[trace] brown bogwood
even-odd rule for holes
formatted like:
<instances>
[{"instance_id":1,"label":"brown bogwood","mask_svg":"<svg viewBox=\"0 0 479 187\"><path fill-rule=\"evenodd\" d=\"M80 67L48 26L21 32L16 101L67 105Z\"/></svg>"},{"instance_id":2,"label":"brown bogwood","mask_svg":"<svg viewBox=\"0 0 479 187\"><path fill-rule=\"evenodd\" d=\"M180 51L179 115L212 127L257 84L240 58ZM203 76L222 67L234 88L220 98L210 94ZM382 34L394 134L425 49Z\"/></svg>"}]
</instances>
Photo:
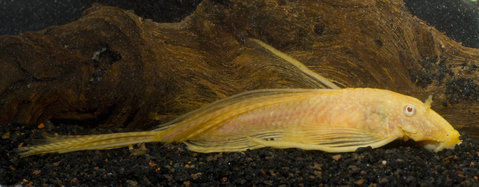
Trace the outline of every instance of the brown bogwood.
<instances>
[{"instance_id":1,"label":"brown bogwood","mask_svg":"<svg viewBox=\"0 0 479 187\"><path fill-rule=\"evenodd\" d=\"M133 12L97 4L88 9L80 19L62 26L53 26L38 32L27 32L16 36L7 35L0 37L0 121L34 124L50 120L76 122L91 126L144 128L156 125L211 102L243 91L264 88L314 88L318 86L310 78L292 68L290 64L250 42L247 38L256 38L269 44L302 62L316 72L344 87L374 87L387 89L424 99L433 94L433 107L456 127L465 130L469 135L479 137L478 68L479 50L464 47L410 14L401 0L352 0L296 1L272 0L253 1L233 0L220 2L204 0L193 14L178 23L158 23L136 16Z\"/></svg>"}]
</instances>

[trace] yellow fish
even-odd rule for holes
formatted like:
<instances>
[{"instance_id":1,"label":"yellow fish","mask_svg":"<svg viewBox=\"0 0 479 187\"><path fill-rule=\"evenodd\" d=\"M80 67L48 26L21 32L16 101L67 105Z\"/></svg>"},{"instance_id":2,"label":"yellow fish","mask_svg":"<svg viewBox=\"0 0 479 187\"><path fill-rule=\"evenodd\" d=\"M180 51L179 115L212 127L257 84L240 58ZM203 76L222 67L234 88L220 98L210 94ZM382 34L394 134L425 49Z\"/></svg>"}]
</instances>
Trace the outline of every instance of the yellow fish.
<instances>
[{"instance_id":1,"label":"yellow fish","mask_svg":"<svg viewBox=\"0 0 479 187\"><path fill-rule=\"evenodd\" d=\"M461 142L458 131L453 128L446 120L430 108L431 97L424 103L415 98L387 90L368 88L346 88L344 89L273 89L250 91L217 101L190 113L184 115L166 124L161 128L149 131L77 136L69 136L48 138L50 143L20 148L21 156L26 156L47 153L62 153L83 150L108 149L128 146L134 144L148 142L161 142L165 143L180 142L187 144L189 150L205 153L210 152L234 152L265 147L282 148L298 148L308 150L319 150L329 152L351 152L360 147L370 146L375 149L397 139L412 139L431 151L439 151L447 148L452 149Z\"/></svg>"}]
</instances>

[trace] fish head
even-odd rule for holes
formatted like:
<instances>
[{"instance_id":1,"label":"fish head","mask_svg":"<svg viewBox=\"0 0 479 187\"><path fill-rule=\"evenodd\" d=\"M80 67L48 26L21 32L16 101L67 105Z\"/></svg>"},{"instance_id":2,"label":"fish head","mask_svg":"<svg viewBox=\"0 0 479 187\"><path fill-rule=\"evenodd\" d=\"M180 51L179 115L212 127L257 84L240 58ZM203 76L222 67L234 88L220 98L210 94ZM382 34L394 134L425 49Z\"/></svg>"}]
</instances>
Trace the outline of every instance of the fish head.
<instances>
[{"instance_id":1,"label":"fish head","mask_svg":"<svg viewBox=\"0 0 479 187\"><path fill-rule=\"evenodd\" d=\"M416 98L399 94L394 97L391 97L391 100L395 100L394 104L395 112L394 123L396 123L397 127L402 132L404 140L410 139L414 140L427 149L436 152L445 149L454 149L456 144L457 145L462 142L459 137L459 133L451 124L435 111L431 109L432 97L430 96L424 103L417 99Z\"/></svg>"}]
</instances>

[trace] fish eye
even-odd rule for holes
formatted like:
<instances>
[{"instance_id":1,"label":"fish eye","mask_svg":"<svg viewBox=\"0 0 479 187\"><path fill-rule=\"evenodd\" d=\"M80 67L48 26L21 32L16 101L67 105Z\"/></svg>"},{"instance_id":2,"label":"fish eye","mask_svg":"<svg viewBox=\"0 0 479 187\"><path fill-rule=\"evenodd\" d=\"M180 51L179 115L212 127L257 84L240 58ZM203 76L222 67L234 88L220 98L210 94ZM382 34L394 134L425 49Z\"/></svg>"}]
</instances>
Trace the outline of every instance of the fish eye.
<instances>
[{"instance_id":1,"label":"fish eye","mask_svg":"<svg viewBox=\"0 0 479 187\"><path fill-rule=\"evenodd\" d=\"M408 104L408 106L407 104L404 108L404 112L406 116L413 116L416 112L416 107L413 105Z\"/></svg>"}]
</instances>

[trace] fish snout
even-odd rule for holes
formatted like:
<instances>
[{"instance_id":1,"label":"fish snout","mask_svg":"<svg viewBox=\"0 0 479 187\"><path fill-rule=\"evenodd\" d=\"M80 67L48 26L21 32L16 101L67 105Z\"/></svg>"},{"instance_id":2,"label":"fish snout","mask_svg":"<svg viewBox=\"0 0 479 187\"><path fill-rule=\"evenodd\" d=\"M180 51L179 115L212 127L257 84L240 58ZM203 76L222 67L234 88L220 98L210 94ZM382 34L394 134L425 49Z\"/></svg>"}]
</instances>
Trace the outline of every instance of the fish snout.
<instances>
[{"instance_id":1,"label":"fish snout","mask_svg":"<svg viewBox=\"0 0 479 187\"><path fill-rule=\"evenodd\" d=\"M463 141L459 139L460 135L458 131L454 130L454 132L452 132L444 136L446 137L441 140L435 140L437 141L431 140L427 140L419 142L421 146L423 146L425 149L436 152L440 151L444 149L454 149L456 145L459 145Z\"/></svg>"},{"instance_id":2,"label":"fish snout","mask_svg":"<svg viewBox=\"0 0 479 187\"><path fill-rule=\"evenodd\" d=\"M446 134L444 141L442 141L436 149L435 152L439 151L443 149L454 149L456 144L457 145L458 145L462 143L462 140L460 140L460 134L457 130L453 129L451 130L450 130L448 134Z\"/></svg>"},{"instance_id":3,"label":"fish snout","mask_svg":"<svg viewBox=\"0 0 479 187\"><path fill-rule=\"evenodd\" d=\"M422 142L424 147L429 150L436 152L440 151L444 149L454 149L455 145L459 145L462 141L460 138L460 133L446 120L441 116L435 112L431 110L429 114L429 118L431 123L434 127L429 129L435 129L428 135L431 137L425 137L426 141Z\"/></svg>"}]
</instances>

